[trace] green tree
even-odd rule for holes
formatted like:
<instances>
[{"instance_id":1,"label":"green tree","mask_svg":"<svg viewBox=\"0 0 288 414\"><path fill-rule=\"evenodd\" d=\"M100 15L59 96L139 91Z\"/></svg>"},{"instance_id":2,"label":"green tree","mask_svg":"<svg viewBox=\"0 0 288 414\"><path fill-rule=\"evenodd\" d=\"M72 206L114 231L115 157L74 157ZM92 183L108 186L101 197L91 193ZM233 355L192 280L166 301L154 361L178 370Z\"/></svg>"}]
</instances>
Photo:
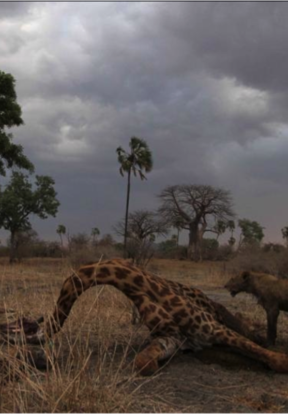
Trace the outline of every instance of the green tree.
<instances>
[{"instance_id":1,"label":"green tree","mask_svg":"<svg viewBox=\"0 0 288 414\"><path fill-rule=\"evenodd\" d=\"M235 227L235 221L233 220L228 220L227 224L227 228L230 232L230 239L229 237L228 243L232 249L236 242L236 240L234 236Z\"/></svg>"},{"instance_id":2,"label":"green tree","mask_svg":"<svg viewBox=\"0 0 288 414\"><path fill-rule=\"evenodd\" d=\"M13 136L12 134L7 132L8 129L14 126L20 126L23 122L21 115L22 114L20 105L17 102L17 96L15 90L15 80L12 75L0 71L0 175L6 176L5 167L10 168L14 166L33 172L34 166L23 153L23 149L21 145L17 145L12 142Z\"/></svg>"},{"instance_id":3,"label":"green tree","mask_svg":"<svg viewBox=\"0 0 288 414\"><path fill-rule=\"evenodd\" d=\"M262 240L264 236L263 227L257 222L246 219L242 219L238 221L238 226L240 227L241 231L239 246L240 248L244 243L244 245L251 244L255 244L255 243L259 244Z\"/></svg>"},{"instance_id":4,"label":"green tree","mask_svg":"<svg viewBox=\"0 0 288 414\"><path fill-rule=\"evenodd\" d=\"M128 221L129 207L131 184L131 174L132 172L136 178L137 174L138 174L141 180L147 179L143 172L147 173L152 170L153 164L152 154L149 148L147 143L143 140L136 137L132 137L129 142L130 150L129 152L125 151L122 147L118 147L116 151L118 155L118 161L120 164L120 173L123 177L125 172L127 175L127 190L126 201L125 220L124 243L124 254L127 255L127 231Z\"/></svg>"},{"instance_id":5,"label":"green tree","mask_svg":"<svg viewBox=\"0 0 288 414\"><path fill-rule=\"evenodd\" d=\"M227 222L226 222L222 220L217 220L216 224L215 224L213 229L215 232L217 236L216 239L218 240L220 236L220 235L224 234L227 228Z\"/></svg>"},{"instance_id":6,"label":"green tree","mask_svg":"<svg viewBox=\"0 0 288 414\"><path fill-rule=\"evenodd\" d=\"M15 261L17 254L16 236L17 232L23 232L31 229L31 225L29 219L29 215L35 215L42 219L46 219L50 215L55 217L60 203L56 198L56 192L54 188L54 180L48 176L36 176L35 189L33 187L27 176L22 173L13 171L11 180L4 190L0 187L0 226L9 231L11 235L10 240L10 264Z\"/></svg>"},{"instance_id":7,"label":"green tree","mask_svg":"<svg viewBox=\"0 0 288 414\"><path fill-rule=\"evenodd\" d=\"M16 248L17 254L17 258L20 262L23 257L33 256L34 245L39 241L37 232L31 228L29 230L16 232L15 236L14 241ZM10 249L10 247L11 239L9 239L7 244Z\"/></svg>"}]
</instances>

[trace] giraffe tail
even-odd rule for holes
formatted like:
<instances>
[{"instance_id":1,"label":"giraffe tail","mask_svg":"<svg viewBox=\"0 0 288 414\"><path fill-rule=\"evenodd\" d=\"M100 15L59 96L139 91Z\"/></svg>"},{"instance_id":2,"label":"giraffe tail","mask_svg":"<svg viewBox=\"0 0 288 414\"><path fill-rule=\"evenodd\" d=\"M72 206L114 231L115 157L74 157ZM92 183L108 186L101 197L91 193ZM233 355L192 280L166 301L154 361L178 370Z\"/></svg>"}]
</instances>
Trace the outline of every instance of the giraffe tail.
<instances>
[{"instance_id":1,"label":"giraffe tail","mask_svg":"<svg viewBox=\"0 0 288 414\"><path fill-rule=\"evenodd\" d=\"M266 366L270 367L273 371L281 373L288 373L288 355L283 353L279 353L268 350L260 346L230 329L224 326L219 324L219 327L215 331L215 335L213 336L217 339L213 342L216 344L229 346L233 351L237 352L256 360L263 362Z\"/></svg>"}]
</instances>

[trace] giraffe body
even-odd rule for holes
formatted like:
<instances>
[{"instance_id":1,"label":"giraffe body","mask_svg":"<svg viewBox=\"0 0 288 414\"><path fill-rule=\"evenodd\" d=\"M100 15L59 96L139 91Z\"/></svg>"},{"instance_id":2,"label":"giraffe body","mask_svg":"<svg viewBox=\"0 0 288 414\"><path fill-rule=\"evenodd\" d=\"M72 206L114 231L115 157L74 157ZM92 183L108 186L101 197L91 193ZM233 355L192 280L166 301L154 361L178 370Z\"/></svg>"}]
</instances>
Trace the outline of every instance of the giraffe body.
<instances>
[{"instance_id":1,"label":"giraffe body","mask_svg":"<svg viewBox=\"0 0 288 414\"><path fill-rule=\"evenodd\" d=\"M237 327L233 320L233 316L225 308L211 300L198 289L192 288L151 274L136 267L122 259L115 259L81 267L78 272L70 276L63 284L53 315L46 322L43 332L39 332L37 336L46 335L51 336L59 331L63 325L75 301L84 291L93 286L106 284L113 286L123 292L137 307L143 322L149 329L151 334L151 343L136 356L136 366L144 374L150 374L158 370L158 361L165 359L172 355L179 349L190 349L196 351L215 344L228 345L235 351L261 361L278 372L288 372L288 356L267 350L241 335L242 331L236 332Z\"/></svg>"}]
</instances>

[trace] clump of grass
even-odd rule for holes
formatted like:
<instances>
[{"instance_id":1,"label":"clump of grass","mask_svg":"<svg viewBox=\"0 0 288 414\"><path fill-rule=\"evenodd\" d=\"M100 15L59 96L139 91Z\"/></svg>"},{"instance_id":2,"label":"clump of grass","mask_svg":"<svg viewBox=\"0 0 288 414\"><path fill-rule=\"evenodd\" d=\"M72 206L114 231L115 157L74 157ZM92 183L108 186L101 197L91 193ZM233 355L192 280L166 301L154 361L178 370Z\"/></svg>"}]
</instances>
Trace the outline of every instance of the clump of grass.
<instances>
[{"instance_id":1,"label":"clump of grass","mask_svg":"<svg viewBox=\"0 0 288 414\"><path fill-rule=\"evenodd\" d=\"M0 360L5 362L5 373L0 371L1 382L0 412L117 412L142 411L147 396L141 390L143 384L155 379L139 377L133 368L133 361L136 352L147 336L148 330L144 327L131 327L131 305L127 298L115 289L110 287L101 288L88 290L77 300L62 330L55 338L53 343L45 345L43 351L50 364L50 369L42 372L35 369L22 358L21 363L15 356L26 353L26 346L24 342L17 345L8 347L2 342ZM0 276L0 292L2 299L0 307L16 310L13 314L6 313L4 319L14 320L23 315L35 317L51 314L63 280L70 272L66 265L57 275L54 271L54 265L58 270L59 263L51 264L50 271L45 267L40 270L32 263L24 266L3 267ZM162 403L151 398L151 403L156 411L162 411Z\"/></svg>"}]
</instances>

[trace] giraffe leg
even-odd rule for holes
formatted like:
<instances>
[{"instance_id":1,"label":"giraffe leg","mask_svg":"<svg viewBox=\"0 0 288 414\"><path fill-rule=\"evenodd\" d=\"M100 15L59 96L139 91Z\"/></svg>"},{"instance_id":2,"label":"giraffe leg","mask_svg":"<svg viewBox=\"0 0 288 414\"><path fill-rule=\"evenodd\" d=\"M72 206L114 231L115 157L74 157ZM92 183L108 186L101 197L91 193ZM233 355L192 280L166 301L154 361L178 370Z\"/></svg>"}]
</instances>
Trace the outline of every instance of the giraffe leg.
<instances>
[{"instance_id":1,"label":"giraffe leg","mask_svg":"<svg viewBox=\"0 0 288 414\"><path fill-rule=\"evenodd\" d=\"M288 373L288 355L286 354L274 352L261 347L255 343L233 331L221 325L215 329L214 332L216 340L213 342L216 343L230 346L233 350L242 354L250 357L257 360L261 361L268 366L273 370L280 373Z\"/></svg>"},{"instance_id":2,"label":"giraffe leg","mask_svg":"<svg viewBox=\"0 0 288 414\"><path fill-rule=\"evenodd\" d=\"M140 371L141 375L148 376L146 375L151 375L156 372L159 368L158 362L162 360L167 359L175 353L180 346L179 342L175 338L169 337L155 337L149 345L136 356L135 360L135 364L136 368Z\"/></svg>"}]
</instances>

